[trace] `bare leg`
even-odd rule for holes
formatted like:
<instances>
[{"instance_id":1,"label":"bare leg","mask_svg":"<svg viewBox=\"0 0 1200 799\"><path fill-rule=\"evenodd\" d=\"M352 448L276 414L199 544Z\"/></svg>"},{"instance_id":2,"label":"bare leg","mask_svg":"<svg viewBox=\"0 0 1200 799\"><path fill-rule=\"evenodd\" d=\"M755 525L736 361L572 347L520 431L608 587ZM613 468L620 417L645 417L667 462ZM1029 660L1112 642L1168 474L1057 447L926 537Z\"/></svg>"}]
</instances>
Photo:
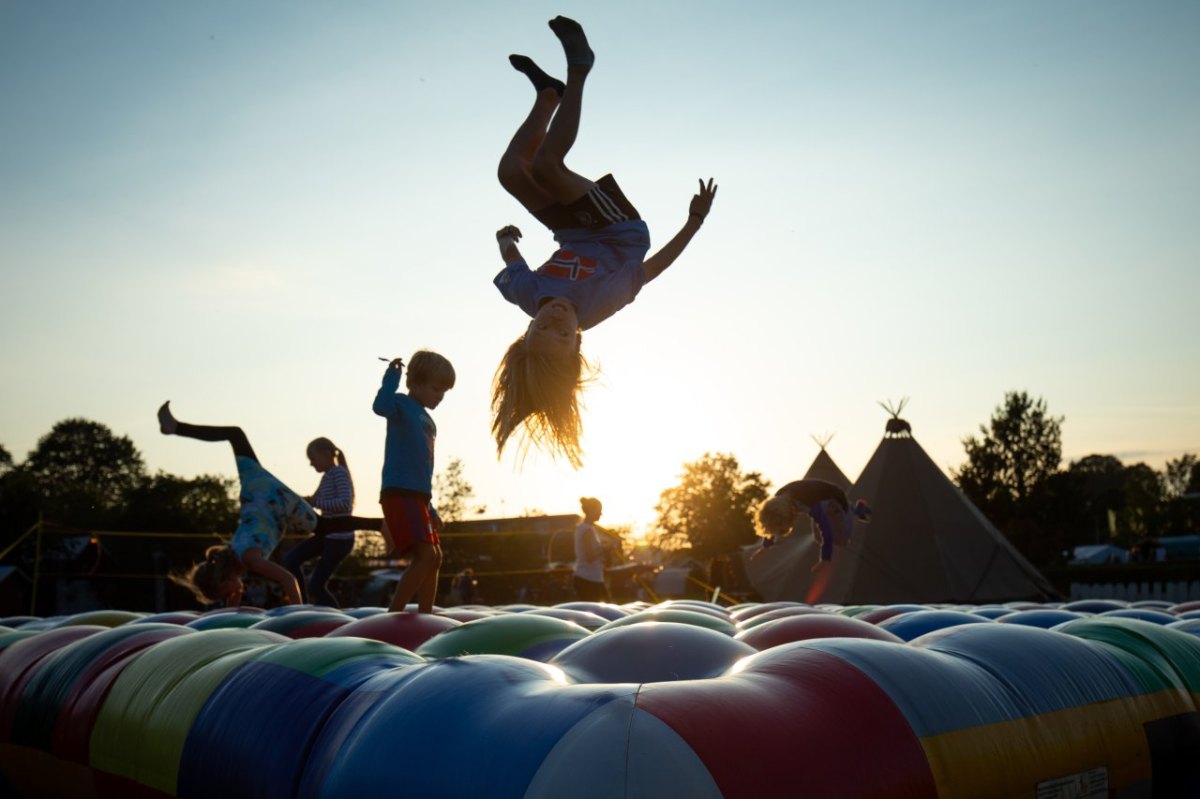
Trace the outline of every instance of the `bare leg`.
<instances>
[{"instance_id":1,"label":"bare leg","mask_svg":"<svg viewBox=\"0 0 1200 799\"><path fill-rule=\"evenodd\" d=\"M432 543L423 541L415 543L410 564L398 582L388 609L393 612L403 611L407 605L422 587L430 574L436 575L440 568L441 558L440 550ZM421 604L421 612L432 612L432 601L427 611Z\"/></svg>"},{"instance_id":2,"label":"bare leg","mask_svg":"<svg viewBox=\"0 0 1200 799\"><path fill-rule=\"evenodd\" d=\"M501 185L529 211L534 213L554 204L555 198L538 186L532 175L531 169L534 156L546 136L546 129L559 103L559 94L552 89L546 88L537 93L533 107L514 135L502 157L498 169L498 177Z\"/></svg>"},{"instance_id":3,"label":"bare leg","mask_svg":"<svg viewBox=\"0 0 1200 799\"><path fill-rule=\"evenodd\" d=\"M442 552L439 546L435 546L436 564L419 587L417 597L419 613L432 613L436 598L442 556Z\"/></svg>"},{"instance_id":4,"label":"bare leg","mask_svg":"<svg viewBox=\"0 0 1200 799\"><path fill-rule=\"evenodd\" d=\"M538 185L560 203L569 204L588 192L594 185L592 181L568 169L565 164L565 158L576 140L580 123L584 85L591 69L593 57L581 27L573 21L562 17L558 17L549 24L562 43L568 64L566 85L557 111L533 160L532 173Z\"/></svg>"}]
</instances>

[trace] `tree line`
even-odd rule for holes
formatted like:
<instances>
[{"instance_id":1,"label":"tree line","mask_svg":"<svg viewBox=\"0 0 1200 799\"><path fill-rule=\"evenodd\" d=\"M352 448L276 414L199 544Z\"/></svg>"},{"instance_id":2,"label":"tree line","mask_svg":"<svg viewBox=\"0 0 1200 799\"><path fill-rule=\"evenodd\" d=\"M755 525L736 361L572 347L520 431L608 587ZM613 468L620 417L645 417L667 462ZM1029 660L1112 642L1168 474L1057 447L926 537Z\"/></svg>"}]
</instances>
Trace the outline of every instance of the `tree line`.
<instances>
[{"instance_id":1,"label":"tree line","mask_svg":"<svg viewBox=\"0 0 1200 799\"><path fill-rule=\"evenodd\" d=\"M1044 400L1013 390L976 434L962 439L967 461L949 473L950 479L1029 560L1039 566L1061 565L1076 545L1109 544L1128 549L1148 543L1158 537L1200 533L1200 471L1196 454L1185 454L1166 463L1161 472L1141 462L1126 465L1113 455L1092 454L1062 466L1062 417L1051 416ZM665 548L689 547L698 559L706 559L754 542L753 508L769 495L771 485L756 471L743 471L734 455L706 453L701 459L684 465L679 484L663 492L657 509L656 536Z\"/></svg>"},{"instance_id":2,"label":"tree line","mask_svg":"<svg viewBox=\"0 0 1200 799\"><path fill-rule=\"evenodd\" d=\"M1044 400L1018 391L1008 392L987 423L962 441L967 461L950 471L950 479L1037 566L1056 564L1075 545L1106 543L1128 548L1158 536L1190 534L1200 531L1200 468L1194 453L1169 461L1160 472L1141 462L1126 465L1113 455L1093 454L1062 466L1062 417L1051 416ZM20 535L41 517L84 529L230 533L236 525L238 510L233 479L208 474L188 479L160 471L151 474L131 440L96 422L74 417L57 423L20 464L0 445L0 549ZM735 456L727 453L705 453L700 459L684 464L677 484L662 491L656 508L657 518L651 538L654 545L669 550L685 549L704 561L755 541L752 512L770 493L771 484L757 471L744 471ZM454 459L436 482L439 503L447 521L464 517L472 490L460 459Z\"/></svg>"},{"instance_id":3,"label":"tree line","mask_svg":"<svg viewBox=\"0 0 1200 799\"><path fill-rule=\"evenodd\" d=\"M39 517L83 529L104 530L193 532L198 533L233 531L238 517L238 503L232 492L235 480L214 475L186 478L160 471L150 474L139 451L128 437L116 435L106 425L80 418L70 418L55 424L23 461L16 464L7 449L0 448L0 547L5 546L38 521Z\"/></svg>"}]
</instances>

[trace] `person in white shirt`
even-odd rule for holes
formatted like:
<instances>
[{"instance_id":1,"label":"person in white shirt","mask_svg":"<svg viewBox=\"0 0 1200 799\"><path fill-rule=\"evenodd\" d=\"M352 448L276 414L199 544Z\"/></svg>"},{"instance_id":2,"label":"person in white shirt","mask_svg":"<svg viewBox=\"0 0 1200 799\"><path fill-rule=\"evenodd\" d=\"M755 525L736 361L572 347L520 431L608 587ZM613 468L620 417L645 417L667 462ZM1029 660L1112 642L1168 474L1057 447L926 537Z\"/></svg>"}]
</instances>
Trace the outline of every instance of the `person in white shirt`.
<instances>
[{"instance_id":1,"label":"person in white shirt","mask_svg":"<svg viewBox=\"0 0 1200 799\"><path fill-rule=\"evenodd\" d=\"M606 551L612 548L612 543L598 534L595 525L602 513L602 503L597 498L585 497L580 499L580 503L584 518L575 530L574 541L575 564L573 582L577 600L584 601L607 602L609 597L604 578L604 571Z\"/></svg>"}]
</instances>

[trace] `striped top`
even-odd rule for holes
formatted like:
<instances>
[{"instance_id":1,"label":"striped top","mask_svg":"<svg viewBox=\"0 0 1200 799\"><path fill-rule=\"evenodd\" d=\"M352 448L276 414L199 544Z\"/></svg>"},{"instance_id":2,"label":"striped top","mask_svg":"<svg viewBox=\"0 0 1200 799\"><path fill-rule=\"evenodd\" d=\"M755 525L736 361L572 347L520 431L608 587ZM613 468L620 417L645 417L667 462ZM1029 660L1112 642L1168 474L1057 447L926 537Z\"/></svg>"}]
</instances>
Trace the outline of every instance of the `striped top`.
<instances>
[{"instance_id":1,"label":"striped top","mask_svg":"<svg viewBox=\"0 0 1200 799\"><path fill-rule=\"evenodd\" d=\"M310 504L321 512L323 517L337 517L351 515L354 502L354 491L351 476L346 467L335 465L324 473L318 486L311 499ZM328 534L327 538L338 539L354 538L354 531Z\"/></svg>"}]
</instances>

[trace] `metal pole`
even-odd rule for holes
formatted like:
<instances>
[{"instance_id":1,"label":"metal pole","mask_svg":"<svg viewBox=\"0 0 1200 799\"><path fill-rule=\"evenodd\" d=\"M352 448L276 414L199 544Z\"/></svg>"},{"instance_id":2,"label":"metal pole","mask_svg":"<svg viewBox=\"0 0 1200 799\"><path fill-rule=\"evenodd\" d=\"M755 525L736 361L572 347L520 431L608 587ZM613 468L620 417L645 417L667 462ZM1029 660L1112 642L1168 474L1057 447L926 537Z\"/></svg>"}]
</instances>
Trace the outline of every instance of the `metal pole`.
<instances>
[{"instance_id":1,"label":"metal pole","mask_svg":"<svg viewBox=\"0 0 1200 799\"><path fill-rule=\"evenodd\" d=\"M30 615L36 615L36 607L39 576L41 571L40 566L43 532L43 518L40 510L36 527L35 561L32 582L30 606Z\"/></svg>"}]
</instances>

